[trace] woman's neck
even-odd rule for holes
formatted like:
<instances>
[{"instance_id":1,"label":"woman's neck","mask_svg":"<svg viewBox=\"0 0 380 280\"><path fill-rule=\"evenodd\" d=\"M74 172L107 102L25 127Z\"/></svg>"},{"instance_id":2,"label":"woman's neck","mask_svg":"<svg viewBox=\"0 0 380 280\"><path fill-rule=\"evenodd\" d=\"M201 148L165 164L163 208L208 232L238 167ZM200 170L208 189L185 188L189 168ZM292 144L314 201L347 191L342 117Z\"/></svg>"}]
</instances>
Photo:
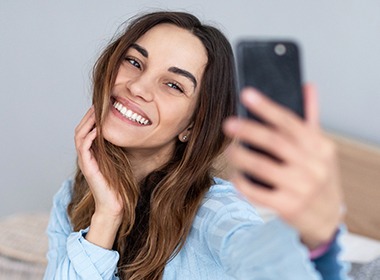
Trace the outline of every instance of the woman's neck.
<instances>
[{"instance_id":1,"label":"woman's neck","mask_svg":"<svg viewBox=\"0 0 380 280\"><path fill-rule=\"evenodd\" d=\"M169 151L164 151L156 152L158 151L152 152L154 153L145 150L143 151L132 151L134 152L129 151L129 157L133 174L134 174L138 183L142 180L149 174L153 171L156 170L167 163L170 159L172 157L173 149Z\"/></svg>"}]
</instances>

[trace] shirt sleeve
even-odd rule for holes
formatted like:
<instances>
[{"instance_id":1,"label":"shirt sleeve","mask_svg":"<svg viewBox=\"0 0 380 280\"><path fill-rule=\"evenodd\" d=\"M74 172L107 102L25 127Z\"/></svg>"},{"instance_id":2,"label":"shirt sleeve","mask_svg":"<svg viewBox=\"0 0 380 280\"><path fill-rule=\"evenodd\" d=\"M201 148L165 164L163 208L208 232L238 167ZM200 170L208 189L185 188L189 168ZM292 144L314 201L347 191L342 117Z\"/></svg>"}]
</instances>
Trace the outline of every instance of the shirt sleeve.
<instances>
[{"instance_id":1,"label":"shirt sleeve","mask_svg":"<svg viewBox=\"0 0 380 280\"><path fill-rule=\"evenodd\" d=\"M49 242L49 249L47 255L48 263L43 280L50 280L55 279L59 280L74 279L118 279L115 275L117 263L119 259L119 254L115 251L102 248L87 241L84 236L88 229L85 229L78 232L73 232L67 213L67 206L71 199L71 193L72 185L70 181L66 181L58 192L54 197L53 201L53 205L47 230Z\"/></svg>"},{"instance_id":2,"label":"shirt sleeve","mask_svg":"<svg viewBox=\"0 0 380 280\"><path fill-rule=\"evenodd\" d=\"M295 230L280 219L276 218L266 223L261 222L253 211L251 206L241 202L224 206L216 212L208 222L207 235L208 245L215 258L229 275L237 279L278 279L287 280L306 279L321 280L323 276L324 270L318 271L320 267L315 265L309 258L309 253L305 246L301 243L298 235ZM337 261L333 256L327 263ZM347 279L342 273L340 278L333 279Z\"/></svg>"},{"instance_id":3,"label":"shirt sleeve","mask_svg":"<svg viewBox=\"0 0 380 280\"><path fill-rule=\"evenodd\" d=\"M338 231L326 252L317 258L313 260L317 270L322 274L324 280L347 279L347 275L351 268L349 263L340 261L340 257L342 250L341 239L342 235L346 232L346 228L343 226L341 226Z\"/></svg>"}]
</instances>

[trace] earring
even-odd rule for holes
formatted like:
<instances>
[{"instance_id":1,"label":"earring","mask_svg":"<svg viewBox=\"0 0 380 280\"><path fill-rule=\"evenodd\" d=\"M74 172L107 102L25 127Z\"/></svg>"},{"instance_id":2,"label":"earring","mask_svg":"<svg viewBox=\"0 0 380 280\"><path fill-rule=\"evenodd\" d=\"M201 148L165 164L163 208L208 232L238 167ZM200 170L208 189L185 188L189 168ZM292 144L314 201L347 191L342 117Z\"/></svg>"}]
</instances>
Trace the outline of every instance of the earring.
<instances>
[{"instance_id":1,"label":"earring","mask_svg":"<svg viewBox=\"0 0 380 280\"><path fill-rule=\"evenodd\" d=\"M188 140L188 136L186 135L182 137L183 142L184 141L187 141Z\"/></svg>"}]
</instances>

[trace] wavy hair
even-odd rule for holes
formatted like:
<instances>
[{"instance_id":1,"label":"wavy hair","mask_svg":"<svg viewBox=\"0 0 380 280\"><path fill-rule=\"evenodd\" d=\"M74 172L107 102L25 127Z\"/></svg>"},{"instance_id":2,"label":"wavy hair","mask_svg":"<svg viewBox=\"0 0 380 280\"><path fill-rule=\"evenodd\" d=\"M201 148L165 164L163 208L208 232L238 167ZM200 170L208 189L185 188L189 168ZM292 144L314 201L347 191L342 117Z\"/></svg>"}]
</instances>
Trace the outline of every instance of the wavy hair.
<instances>
[{"instance_id":1,"label":"wavy hair","mask_svg":"<svg viewBox=\"0 0 380 280\"><path fill-rule=\"evenodd\" d=\"M92 146L93 152L98 162L100 170L107 180L110 186L120 193L124 204L124 216L113 246L121 255L117 268L121 279L161 279L166 263L178 253L184 244L196 213L205 194L213 182L213 162L223 151L229 142L222 131L222 123L225 118L235 113L236 94L233 52L227 39L218 29L209 25L204 25L193 15L182 12L153 12L133 19L122 33L107 46L95 64L93 72L93 101L99 133ZM162 23L169 23L189 31L202 42L207 52L208 60L202 79L199 96L193 118L192 136L186 144L178 140L172 157L166 165L148 175L143 181L137 182L134 178L126 151L106 141L102 134L102 124L109 110L111 90L114 84L119 67L127 49L151 28ZM77 166L72 199L68 207L68 213L75 231L88 227L95 209L94 199L81 170Z\"/></svg>"}]
</instances>

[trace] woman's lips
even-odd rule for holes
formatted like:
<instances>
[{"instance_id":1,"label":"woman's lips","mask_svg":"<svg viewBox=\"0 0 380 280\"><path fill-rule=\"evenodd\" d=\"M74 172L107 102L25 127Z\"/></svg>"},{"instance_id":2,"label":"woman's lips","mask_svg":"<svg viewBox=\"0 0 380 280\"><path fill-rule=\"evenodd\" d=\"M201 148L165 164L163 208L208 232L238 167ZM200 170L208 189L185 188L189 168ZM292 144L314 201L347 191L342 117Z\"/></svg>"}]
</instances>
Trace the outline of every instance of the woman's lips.
<instances>
[{"instance_id":1,"label":"woman's lips","mask_svg":"<svg viewBox=\"0 0 380 280\"><path fill-rule=\"evenodd\" d=\"M131 103L124 99L122 100L118 98L113 97L111 100L113 108L114 108L125 118L129 120L139 124L145 126L152 124L151 120L138 108Z\"/></svg>"}]
</instances>

